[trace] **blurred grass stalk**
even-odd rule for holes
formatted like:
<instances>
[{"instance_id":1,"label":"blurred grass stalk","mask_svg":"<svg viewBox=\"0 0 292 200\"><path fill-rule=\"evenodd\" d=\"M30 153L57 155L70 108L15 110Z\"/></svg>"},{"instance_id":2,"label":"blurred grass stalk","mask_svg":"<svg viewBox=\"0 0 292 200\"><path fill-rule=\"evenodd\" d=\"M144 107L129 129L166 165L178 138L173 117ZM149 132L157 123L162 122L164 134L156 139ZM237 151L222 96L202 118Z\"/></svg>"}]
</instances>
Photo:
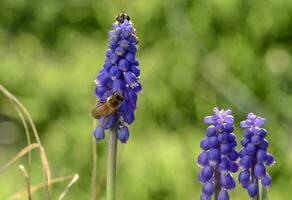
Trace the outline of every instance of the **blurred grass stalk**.
<instances>
[{"instance_id":1,"label":"blurred grass stalk","mask_svg":"<svg viewBox=\"0 0 292 200\"><path fill-rule=\"evenodd\" d=\"M106 196L106 200L115 200L116 198L116 168L117 148L117 138L118 132L117 125L115 125L115 126L109 129L110 137L109 135L108 151L107 170L107 183Z\"/></svg>"},{"instance_id":2,"label":"blurred grass stalk","mask_svg":"<svg viewBox=\"0 0 292 200\"><path fill-rule=\"evenodd\" d=\"M97 152L96 141L95 137L92 137L92 151L93 149L92 156L93 156L92 159L92 167L91 184L91 200L96 200L96 174L97 158ZM95 119L93 119L93 131L97 125L97 120Z\"/></svg>"},{"instance_id":3,"label":"blurred grass stalk","mask_svg":"<svg viewBox=\"0 0 292 200\"><path fill-rule=\"evenodd\" d=\"M15 108L17 111L21 119L25 129L27 136L28 144L29 146L31 142L30 139L30 134L28 130L28 127L24 118L24 115L28 120L31 128L34 135L36 141L39 146L40 156L42 163L43 172L44 176L45 184L45 199L50 199L51 197L51 191L50 187L51 181L51 170L49 166L49 162L44 148L43 147L38 133L34 123L29 113L23 104L11 93L1 84L0 85L0 90L9 100ZM29 170L30 172L31 164L31 156L29 151ZM28 177L31 178L31 175Z\"/></svg>"},{"instance_id":4,"label":"blurred grass stalk","mask_svg":"<svg viewBox=\"0 0 292 200\"><path fill-rule=\"evenodd\" d=\"M27 188L28 200L32 200L32 196L30 186L31 182L30 184L30 179L29 175L27 171L23 165L19 165L19 168L26 182L27 186Z\"/></svg>"},{"instance_id":5,"label":"blurred grass stalk","mask_svg":"<svg viewBox=\"0 0 292 200\"><path fill-rule=\"evenodd\" d=\"M20 151L9 161L2 167L0 169L0 174L1 174L7 169L14 163L20 159L21 158L28 153L30 153L33 149L38 148L39 148L39 144L35 143L31 144L27 146Z\"/></svg>"},{"instance_id":6,"label":"blurred grass stalk","mask_svg":"<svg viewBox=\"0 0 292 200\"><path fill-rule=\"evenodd\" d=\"M58 183L62 183L68 180L71 180L71 183L73 179L75 180L76 178L73 178L79 175L77 174L74 175L64 177L60 177L54 178L51 180L50 185L53 185ZM23 197L27 192L25 189L14 194L10 197L9 196L8 200L14 200L23 199ZM30 188L30 193L32 194L45 187L46 187L46 184L42 182L36 185L32 185Z\"/></svg>"},{"instance_id":7,"label":"blurred grass stalk","mask_svg":"<svg viewBox=\"0 0 292 200\"><path fill-rule=\"evenodd\" d=\"M7 169L14 163L24 156L24 155L28 154L28 164L29 170L26 170L23 165L19 165L19 168L22 174L25 179L27 185L26 190L13 194L9 199L13 200L14 199L18 199L22 197L26 192L29 200L33 199L31 194L40 189L45 188L45 199L51 199L50 185L57 183L63 182L69 179L72 179L65 189L59 197L58 199L61 200L63 199L73 184L77 182L79 178L78 173L73 176L66 177L62 177L51 179L51 168L50 170L48 159L34 123L28 111L16 97L11 93L0 83L0 90L9 100L13 106L16 110L23 124L27 138L28 145L17 153L15 156L2 167L0 169L0 174L4 172ZM44 175L44 183L39 184L35 186L31 186L31 172L30 174L31 166L31 151L38 148L40 152L40 156ZM36 143L31 143L30 134L29 129L25 118L26 116L28 120L35 137Z\"/></svg>"}]
</instances>

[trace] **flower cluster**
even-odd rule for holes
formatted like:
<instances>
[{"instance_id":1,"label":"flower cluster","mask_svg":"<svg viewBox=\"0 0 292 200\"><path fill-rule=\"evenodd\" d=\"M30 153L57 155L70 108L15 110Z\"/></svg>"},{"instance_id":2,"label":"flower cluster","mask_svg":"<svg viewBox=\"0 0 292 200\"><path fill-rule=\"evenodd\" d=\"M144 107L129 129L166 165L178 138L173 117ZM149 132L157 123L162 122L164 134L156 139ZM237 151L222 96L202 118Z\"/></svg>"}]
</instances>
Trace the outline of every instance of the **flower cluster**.
<instances>
[{"instance_id":1,"label":"flower cluster","mask_svg":"<svg viewBox=\"0 0 292 200\"><path fill-rule=\"evenodd\" d=\"M263 128L260 127L265 124L266 120L263 118L259 117L252 113L249 113L246 120L242 121L240 125L244 130L243 132L244 136L241 141L243 148L239 151L240 156L240 160L239 164L241 169L239 176L239 181L248 192L250 197L254 197L258 195L259 190L258 186L258 182L260 179L262 186L269 186L271 183L271 177L266 171L265 165L269 166L274 164L274 159L272 155L267 152L268 142L265 138L267 131Z\"/></svg>"},{"instance_id":2,"label":"flower cluster","mask_svg":"<svg viewBox=\"0 0 292 200\"><path fill-rule=\"evenodd\" d=\"M106 58L103 67L97 76L96 81L95 95L98 99L98 103L102 102L106 102L108 98L112 96L115 92L119 92L124 98L117 110L113 113L100 119L99 120L99 124L94 131L94 135L97 141L104 138L104 130L118 125L118 138L122 143L126 143L129 137L129 132L128 125L132 124L134 120L134 113L136 109L137 95L142 89L139 79L140 74L139 63L136 57L138 39L135 34L135 30L127 14L120 14L117 18L117 22L113 24L113 29L109 33L109 48L106 52Z\"/></svg>"},{"instance_id":3,"label":"flower cluster","mask_svg":"<svg viewBox=\"0 0 292 200\"><path fill-rule=\"evenodd\" d=\"M201 196L201 200L207 200L211 198L215 191L215 186L220 189L218 196L218 200L228 200L229 198L228 190L234 189L236 184L235 179L231 176L230 172L236 173L238 169L238 165L236 161L239 155L235 148L237 144L236 141L236 137L233 132L234 128L233 121L234 123L234 118L231 114L231 110L219 110L216 106L214 109L214 115L205 117L204 122L207 124L211 124L206 131L206 137L202 140L200 145L203 151L198 158L198 162L202 169L198 176L199 181L203 184L203 190Z\"/></svg>"}]
</instances>

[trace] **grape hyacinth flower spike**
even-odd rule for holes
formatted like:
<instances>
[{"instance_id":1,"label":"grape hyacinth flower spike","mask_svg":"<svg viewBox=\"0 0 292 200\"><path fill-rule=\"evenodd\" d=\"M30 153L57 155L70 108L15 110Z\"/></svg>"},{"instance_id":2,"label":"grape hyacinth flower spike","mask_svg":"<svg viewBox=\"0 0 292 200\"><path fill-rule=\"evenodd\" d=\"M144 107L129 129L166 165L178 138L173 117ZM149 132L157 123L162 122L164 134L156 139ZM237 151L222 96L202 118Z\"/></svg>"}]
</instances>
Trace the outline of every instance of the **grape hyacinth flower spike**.
<instances>
[{"instance_id":1,"label":"grape hyacinth flower spike","mask_svg":"<svg viewBox=\"0 0 292 200\"><path fill-rule=\"evenodd\" d=\"M115 190L116 177L117 138L123 143L126 143L129 137L129 130L128 126L134 122L134 113L136 109L137 97L138 94L142 89L139 79L140 74L139 63L136 57L138 39L135 34L135 30L129 16L124 13L117 15L116 21L113 25L113 29L109 33L109 47L106 53L106 58L103 66L96 78L95 96L97 97L97 104L95 108L91 113L93 117L99 120L99 124L95 129L93 133L97 141L98 140L102 140L105 136L105 130L109 129L110 135L108 149L107 172L107 183L106 200L115 200L116 196L116 188Z\"/></svg>"},{"instance_id":2,"label":"grape hyacinth flower spike","mask_svg":"<svg viewBox=\"0 0 292 200\"><path fill-rule=\"evenodd\" d=\"M260 127L265 124L266 120L252 113L249 113L246 120L242 121L239 125L244 129L243 133L244 137L242 138L241 143L243 147L240 151L240 161L239 163L241 171L239 175L239 181L242 185L248 192L249 196L254 199L259 199L259 181L264 188L271 185L271 179L270 175L266 171L266 166L272 166L275 162L274 158L271 154L267 152L268 146L268 142L265 138L267 134L266 129Z\"/></svg>"},{"instance_id":3,"label":"grape hyacinth flower spike","mask_svg":"<svg viewBox=\"0 0 292 200\"><path fill-rule=\"evenodd\" d=\"M233 121L234 123L234 118L231 114L231 110L219 110L216 106L214 109L214 115L205 117L204 122L211 125L206 129L206 134L202 141L200 145L203 151L198 158L198 164L203 168L198 175L199 180L203 185L203 189L200 198L202 200L210 200L213 194L216 200L228 200L229 198L228 190L231 190L235 188L236 183L230 172L236 173L238 169L238 165L236 161L239 155L235 148L237 144L236 141L236 137L233 132L234 128Z\"/></svg>"},{"instance_id":4,"label":"grape hyacinth flower spike","mask_svg":"<svg viewBox=\"0 0 292 200\"><path fill-rule=\"evenodd\" d=\"M109 33L109 47L106 53L106 58L103 66L97 76L96 80L95 95L98 99L97 103L97 107L93 112L100 116L92 115L99 119L99 124L93 132L96 140L102 140L105 136L105 130L116 126L118 130L118 138L122 143L126 143L129 137L129 131L128 126L134 122L134 113L136 109L137 95L142 90L141 85L139 82L140 71L139 67L139 63L136 57L138 39L135 34L135 30L129 16L123 13L117 16L116 21L113 25L113 29ZM112 98L112 104L109 99L114 97L113 96L118 93L124 98L119 101Z\"/></svg>"}]
</instances>

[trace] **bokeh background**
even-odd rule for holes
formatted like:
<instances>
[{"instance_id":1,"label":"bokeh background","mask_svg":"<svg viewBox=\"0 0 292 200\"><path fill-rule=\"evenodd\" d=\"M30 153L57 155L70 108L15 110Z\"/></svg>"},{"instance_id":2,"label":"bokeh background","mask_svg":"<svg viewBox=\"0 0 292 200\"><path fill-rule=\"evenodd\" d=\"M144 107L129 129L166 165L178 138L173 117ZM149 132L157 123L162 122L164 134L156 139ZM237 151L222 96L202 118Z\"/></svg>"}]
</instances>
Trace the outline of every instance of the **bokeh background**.
<instances>
[{"instance_id":1,"label":"bokeh background","mask_svg":"<svg viewBox=\"0 0 292 200\"><path fill-rule=\"evenodd\" d=\"M206 127L202 120L205 115L211 115L214 106L232 109L236 119L236 126L251 111L266 118L271 153L275 155L278 164L268 170L274 180L269 192L272 200L291 199L292 175L292 149L291 145L292 113L292 0L179 0L165 1L149 0L145 1L123 0L62 0L0 0L0 82L22 101L28 109L36 124L47 152L54 177L70 175L76 173L80 174L80 179L69 192L66 199L89 199L92 158L92 119L88 114L96 102L93 94L95 77L103 63L107 47L108 33L118 12L126 12L131 16L140 39L138 57L140 61L143 92L139 97L135 123L130 127L131 133L129 141L125 146L119 143L118 162L118 200L178 200L199 199L201 186L197 180L197 174L200 169L196 163L196 158L200 152L199 143L203 137ZM4 95L0 95L0 162L1 166L26 144L25 132L13 107ZM24 188L25 183L16 165L28 163L23 159L0 176L0 199L6 199L14 193ZM98 160L97 167L98 199L105 199L106 147L108 142L104 140L97 144ZM35 184L43 181L38 152L34 151L33 156L32 181ZM240 185L236 190L230 193L232 200L249 199L247 194ZM52 191L55 199L67 184L62 183L53 186ZM242 136L241 130L237 128L235 132L239 141ZM43 191L34 194L35 199L42 199Z\"/></svg>"}]
</instances>

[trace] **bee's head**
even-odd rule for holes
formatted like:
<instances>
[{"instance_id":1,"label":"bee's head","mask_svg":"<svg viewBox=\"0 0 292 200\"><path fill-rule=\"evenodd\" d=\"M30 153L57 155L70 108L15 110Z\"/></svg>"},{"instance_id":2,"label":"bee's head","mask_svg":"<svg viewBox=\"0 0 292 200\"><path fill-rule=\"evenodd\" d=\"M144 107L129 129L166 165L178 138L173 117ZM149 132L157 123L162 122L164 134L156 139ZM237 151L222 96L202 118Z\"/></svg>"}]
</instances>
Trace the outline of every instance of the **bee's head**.
<instances>
[{"instance_id":1,"label":"bee's head","mask_svg":"<svg viewBox=\"0 0 292 200\"><path fill-rule=\"evenodd\" d=\"M124 98L120 92L117 91L113 93L113 98L118 100L122 102L124 99Z\"/></svg>"},{"instance_id":2,"label":"bee's head","mask_svg":"<svg viewBox=\"0 0 292 200\"><path fill-rule=\"evenodd\" d=\"M125 20L131 21L130 20L130 18L127 13L121 13L117 15L116 19L118 23L122 24L124 21Z\"/></svg>"}]
</instances>

